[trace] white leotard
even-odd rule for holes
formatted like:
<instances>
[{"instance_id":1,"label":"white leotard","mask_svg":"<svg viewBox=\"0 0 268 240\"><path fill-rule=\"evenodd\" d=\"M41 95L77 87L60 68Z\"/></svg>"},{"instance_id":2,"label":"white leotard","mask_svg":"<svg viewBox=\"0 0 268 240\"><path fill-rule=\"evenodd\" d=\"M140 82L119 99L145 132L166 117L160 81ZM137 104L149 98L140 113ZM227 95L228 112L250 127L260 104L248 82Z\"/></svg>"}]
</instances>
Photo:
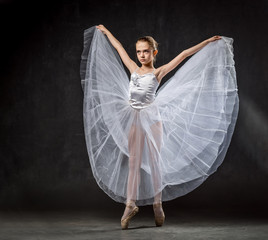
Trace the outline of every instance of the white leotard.
<instances>
[{"instance_id":1,"label":"white leotard","mask_svg":"<svg viewBox=\"0 0 268 240\"><path fill-rule=\"evenodd\" d=\"M131 106L136 109L142 109L146 107L152 103L155 99L155 94L159 84L155 75L154 72L148 73L141 75L139 75L135 70L131 75L131 77L129 85L129 101Z\"/></svg>"}]
</instances>

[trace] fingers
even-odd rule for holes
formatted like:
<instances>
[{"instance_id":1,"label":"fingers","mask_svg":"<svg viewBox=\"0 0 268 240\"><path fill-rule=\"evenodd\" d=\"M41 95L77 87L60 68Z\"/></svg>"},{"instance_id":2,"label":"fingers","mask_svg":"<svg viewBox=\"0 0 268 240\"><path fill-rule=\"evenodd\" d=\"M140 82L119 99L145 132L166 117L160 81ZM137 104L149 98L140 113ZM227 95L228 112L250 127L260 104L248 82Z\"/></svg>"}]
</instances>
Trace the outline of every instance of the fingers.
<instances>
[{"instance_id":1,"label":"fingers","mask_svg":"<svg viewBox=\"0 0 268 240\"><path fill-rule=\"evenodd\" d=\"M106 28L101 24L99 25L97 25L96 28L100 30L104 30Z\"/></svg>"},{"instance_id":2,"label":"fingers","mask_svg":"<svg viewBox=\"0 0 268 240\"><path fill-rule=\"evenodd\" d=\"M221 39L221 36L217 35L214 36L209 39L209 42L211 42Z\"/></svg>"},{"instance_id":3,"label":"fingers","mask_svg":"<svg viewBox=\"0 0 268 240\"><path fill-rule=\"evenodd\" d=\"M108 30L106 29L104 25L101 24L95 27L100 30L102 33L107 34Z\"/></svg>"}]
</instances>

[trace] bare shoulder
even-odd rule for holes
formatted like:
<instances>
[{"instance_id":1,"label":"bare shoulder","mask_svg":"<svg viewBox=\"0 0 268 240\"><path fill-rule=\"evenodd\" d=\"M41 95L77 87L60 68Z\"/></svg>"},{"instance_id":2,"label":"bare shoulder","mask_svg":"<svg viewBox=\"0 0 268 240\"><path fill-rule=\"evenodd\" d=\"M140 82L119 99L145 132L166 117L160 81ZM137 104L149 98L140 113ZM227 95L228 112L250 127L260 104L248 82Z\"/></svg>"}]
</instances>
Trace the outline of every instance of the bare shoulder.
<instances>
[{"instance_id":1,"label":"bare shoulder","mask_svg":"<svg viewBox=\"0 0 268 240\"><path fill-rule=\"evenodd\" d=\"M130 74L131 74L137 70L139 68L137 64L133 61L129 69Z\"/></svg>"},{"instance_id":2,"label":"bare shoulder","mask_svg":"<svg viewBox=\"0 0 268 240\"><path fill-rule=\"evenodd\" d=\"M159 83L160 83L162 79L165 75L165 73L164 69L165 65L159 67L157 68L156 68L154 73Z\"/></svg>"}]
</instances>

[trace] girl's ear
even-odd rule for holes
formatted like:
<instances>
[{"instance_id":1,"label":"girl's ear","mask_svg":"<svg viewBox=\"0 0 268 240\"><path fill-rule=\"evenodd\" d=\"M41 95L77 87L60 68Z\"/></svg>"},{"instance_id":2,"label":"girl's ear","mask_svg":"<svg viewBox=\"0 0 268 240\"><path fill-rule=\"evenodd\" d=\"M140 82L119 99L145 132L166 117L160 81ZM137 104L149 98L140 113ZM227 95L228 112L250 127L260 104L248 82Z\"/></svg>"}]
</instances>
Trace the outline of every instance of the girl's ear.
<instances>
[{"instance_id":1,"label":"girl's ear","mask_svg":"<svg viewBox=\"0 0 268 240\"><path fill-rule=\"evenodd\" d=\"M156 56L158 52L158 50L154 50L153 53L154 56Z\"/></svg>"}]
</instances>

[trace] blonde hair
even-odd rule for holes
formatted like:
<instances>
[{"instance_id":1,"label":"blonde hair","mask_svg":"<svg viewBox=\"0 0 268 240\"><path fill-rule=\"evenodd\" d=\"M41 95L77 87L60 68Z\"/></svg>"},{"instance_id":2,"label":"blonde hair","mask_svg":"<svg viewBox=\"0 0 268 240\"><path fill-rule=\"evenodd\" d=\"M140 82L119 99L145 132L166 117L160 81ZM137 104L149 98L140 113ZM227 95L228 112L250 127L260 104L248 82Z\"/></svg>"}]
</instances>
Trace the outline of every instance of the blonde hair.
<instances>
[{"instance_id":1,"label":"blonde hair","mask_svg":"<svg viewBox=\"0 0 268 240\"><path fill-rule=\"evenodd\" d=\"M154 39L153 37L149 36L142 36L144 37L140 37L137 41L136 44L140 41L147 42L149 44L150 48L154 49L153 50L153 51L158 50L158 44ZM156 60L156 54L154 57L154 63Z\"/></svg>"}]
</instances>

